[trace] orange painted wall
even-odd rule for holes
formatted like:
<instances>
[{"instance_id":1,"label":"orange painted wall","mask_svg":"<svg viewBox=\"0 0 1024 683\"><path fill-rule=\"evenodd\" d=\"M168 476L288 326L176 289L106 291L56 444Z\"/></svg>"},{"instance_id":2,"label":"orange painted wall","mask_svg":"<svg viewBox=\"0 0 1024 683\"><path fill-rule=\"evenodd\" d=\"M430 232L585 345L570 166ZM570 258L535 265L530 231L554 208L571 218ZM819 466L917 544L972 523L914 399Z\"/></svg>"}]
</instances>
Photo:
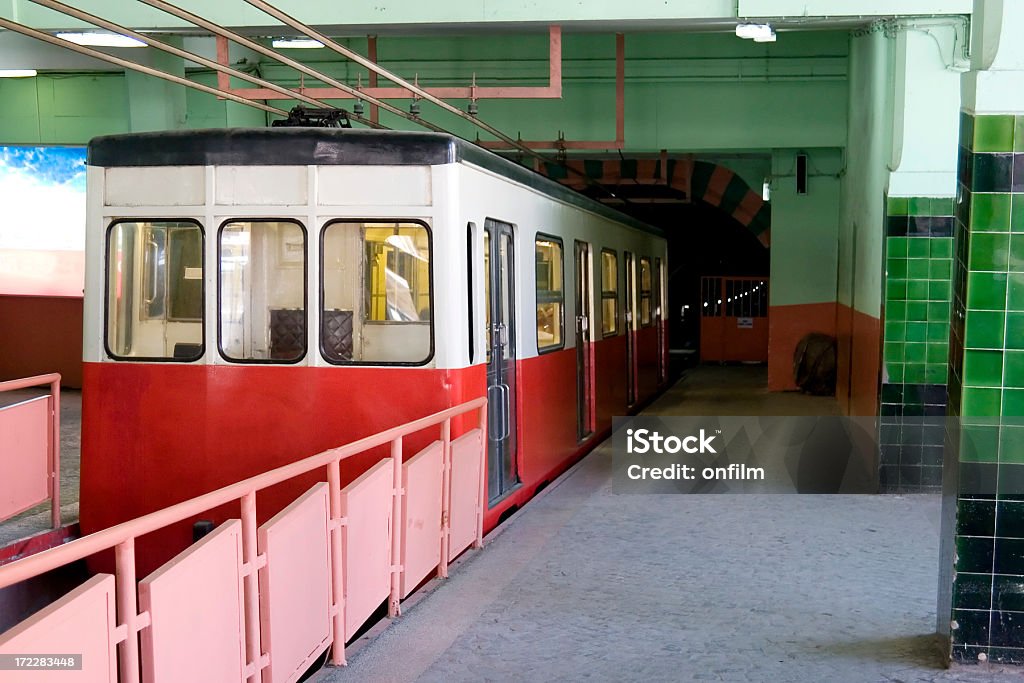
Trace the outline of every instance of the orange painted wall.
<instances>
[{"instance_id":1,"label":"orange painted wall","mask_svg":"<svg viewBox=\"0 0 1024 683\"><path fill-rule=\"evenodd\" d=\"M82 380L83 299L78 297L14 296L0 296L0 381L54 372L62 374L62 384L67 387L80 388Z\"/></svg>"},{"instance_id":2,"label":"orange painted wall","mask_svg":"<svg viewBox=\"0 0 1024 683\"><path fill-rule=\"evenodd\" d=\"M800 340L808 333L819 332L835 336L837 304L833 302L771 306L769 310L769 336L768 387L769 391L784 391L798 389L793 380L793 354Z\"/></svg>"},{"instance_id":3,"label":"orange painted wall","mask_svg":"<svg viewBox=\"0 0 1024 683\"><path fill-rule=\"evenodd\" d=\"M837 399L844 413L859 416L878 416L878 401L881 355L881 325L879 319L839 303L837 311L837 330L838 346Z\"/></svg>"}]
</instances>

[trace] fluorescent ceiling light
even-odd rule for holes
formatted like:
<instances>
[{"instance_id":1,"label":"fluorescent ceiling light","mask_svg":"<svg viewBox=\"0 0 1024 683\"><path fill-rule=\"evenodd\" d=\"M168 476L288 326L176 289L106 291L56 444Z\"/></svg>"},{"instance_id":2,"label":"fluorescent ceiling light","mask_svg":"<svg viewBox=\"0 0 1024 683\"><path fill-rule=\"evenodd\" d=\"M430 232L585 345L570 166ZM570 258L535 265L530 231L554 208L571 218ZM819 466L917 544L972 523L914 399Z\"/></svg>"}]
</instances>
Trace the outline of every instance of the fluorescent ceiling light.
<instances>
[{"instance_id":1,"label":"fluorescent ceiling light","mask_svg":"<svg viewBox=\"0 0 1024 683\"><path fill-rule=\"evenodd\" d=\"M306 38L282 38L272 40L272 47L277 48L300 49L309 49L322 48L325 46L318 41Z\"/></svg>"},{"instance_id":2,"label":"fluorescent ceiling light","mask_svg":"<svg viewBox=\"0 0 1024 683\"><path fill-rule=\"evenodd\" d=\"M770 25L766 24L738 24L735 30L736 36L741 38L754 40L756 42L775 42L776 38L776 34Z\"/></svg>"},{"instance_id":3,"label":"fluorescent ceiling light","mask_svg":"<svg viewBox=\"0 0 1024 683\"><path fill-rule=\"evenodd\" d=\"M33 77L37 75L37 71L34 69L0 69L0 78L12 78Z\"/></svg>"},{"instance_id":4,"label":"fluorescent ceiling light","mask_svg":"<svg viewBox=\"0 0 1024 683\"><path fill-rule=\"evenodd\" d=\"M77 33L73 32L61 32L56 34L57 37L79 45L99 47L122 47L127 48L146 47L145 43L130 37L114 33L94 32Z\"/></svg>"}]
</instances>

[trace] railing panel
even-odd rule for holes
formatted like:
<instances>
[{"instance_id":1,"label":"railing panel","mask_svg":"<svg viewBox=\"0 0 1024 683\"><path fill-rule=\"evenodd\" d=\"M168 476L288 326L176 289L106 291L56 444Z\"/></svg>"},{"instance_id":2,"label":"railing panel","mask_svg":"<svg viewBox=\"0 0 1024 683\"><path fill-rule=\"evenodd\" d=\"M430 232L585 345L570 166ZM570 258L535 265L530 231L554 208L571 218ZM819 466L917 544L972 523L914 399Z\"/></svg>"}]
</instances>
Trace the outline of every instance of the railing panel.
<instances>
[{"instance_id":1,"label":"railing panel","mask_svg":"<svg viewBox=\"0 0 1024 683\"><path fill-rule=\"evenodd\" d=\"M442 441L435 441L403 464L403 487L405 491L402 501L402 513L401 562L403 569L401 576L401 598L407 597L423 579L436 569L440 562L443 458Z\"/></svg>"},{"instance_id":2,"label":"railing panel","mask_svg":"<svg viewBox=\"0 0 1024 683\"><path fill-rule=\"evenodd\" d=\"M115 596L115 578L109 574L99 574L7 632L0 635L0 655L81 655L81 670L50 670L3 671L0 677L6 683L112 683L117 682Z\"/></svg>"},{"instance_id":3,"label":"railing panel","mask_svg":"<svg viewBox=\"0 0 1024 683\"><path fill-rule=\"evenodd\" d=\"M392 462L383 459L341 491L342 516L347 520L343 531L346 634L354 634L358 629L389 596L391 587L391 532L393 495Z\"/></svg>"},{"instance_id":4,"label":"railing panel","mask_svg":"<svg viewBox=\"0 0 1024 683\"><path fill-rule=\"evenodd\" d=\"M472 544L477 539L477 514L480 503L479 496L479 483L481 475L482 430L475 429L451 441L451 468L450 539L449 559L453 559Z\"/></svg>"},{"instance_id":5,"label":"railing panel","mask_svg":"<svg viewBox=\"0 0 1024 683\"><path fill-rule=\"evenodd\" d=\"M269 666L263 672L263 683L294 682L332 642L330 535L330 517L328 487L326 483L318 483L261 527L258 533L259 554L265 555L266 563L259 573L261 636L264 649L272 654Z\"/></svg>"},{"instance_id":6,"label":"railing panel","mask_svg":"<svg viewBox=\"0 0 1024 683\"><path fill-rule=\"evenodd\" d=\"M139 583L140 610L149 613L151 622L142 632L142 660L143 680L147 683L175 683L185 681L216 681L226 683L245 680L246 657L242 570L243 559L241 521L229 520Z\"/></svg>"},{"instance_id":7,"label":"railing panel","mask_svg":"<svg viewBox=\"0 0 1024 683\"><path fill-rule=\"evenodd\" d=\"M49 423L51 411L49 396L41 396L0 409L0 522L45 501L50 497L50 441L52 437Z\"/></svg>"}]
</instances>

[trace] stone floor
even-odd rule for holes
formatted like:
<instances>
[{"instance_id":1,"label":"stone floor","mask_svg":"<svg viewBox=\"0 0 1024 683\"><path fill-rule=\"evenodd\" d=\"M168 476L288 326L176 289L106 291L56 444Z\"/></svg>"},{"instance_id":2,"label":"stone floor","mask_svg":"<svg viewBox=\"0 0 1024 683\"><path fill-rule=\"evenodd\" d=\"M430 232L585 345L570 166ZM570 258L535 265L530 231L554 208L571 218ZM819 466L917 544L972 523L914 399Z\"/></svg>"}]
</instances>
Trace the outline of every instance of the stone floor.
<instances>
[{"instance_id":1,"label":"stone floor","mask_svg":"<svg viewBox=\"0 0 1024 683\"><path fill-rule=\"evenodd\" d=\"M61 391L61 504L62 520L64 524L78 522L79 472L81 441L81 391L65 389ZM12 541L27 537L50 529L50 503L47 502L0 523L0 548ZM33 397L46 394L46 390L27 389L0 393L0 407L23 401Z\"/></svg>"},{"instance_id":2,"label":"stone floor","mask_svg":"<svg viewBox=\"0 0 1024 683\"><path fill-rule=\"evenodd\" d=\"M346 668L327 668L312 677L316 681L779 681L820 682L926 681L997 682L1022 680L1022 675L973 669L946 671L935 636L939 502L937 496L679 495L612 495L610 445L605 443L500 529L483 551L473 551L450 578L375 637L356 643ZM809 414L834 411L834 400L791 394L771 396L761 390L761 368L699 369L648 409L657 414Z\"/></svg>"}]
</instances>

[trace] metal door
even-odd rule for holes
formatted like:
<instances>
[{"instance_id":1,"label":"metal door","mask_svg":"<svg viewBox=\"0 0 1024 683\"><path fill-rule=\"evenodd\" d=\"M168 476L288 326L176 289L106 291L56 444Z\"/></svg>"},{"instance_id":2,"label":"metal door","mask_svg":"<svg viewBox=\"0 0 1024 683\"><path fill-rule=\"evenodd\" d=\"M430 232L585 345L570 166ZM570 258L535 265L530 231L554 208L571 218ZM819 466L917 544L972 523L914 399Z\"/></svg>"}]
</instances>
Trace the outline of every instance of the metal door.
<instances>
[{"instance_id":1,"label":"metal door","mask_svg":"<svg viewBox=\"0 0 1024 683\"><path fill-rule=\"evenodd\" d=\"M593 369L593 348L591 343L592 297L591 251L588 242L575 241L576 283L576 336L575 340L577 368L577 433L578 441L582 441L594 432Z\"/></svg>"},{"instance_id":2,"label":"metal door","mask_svg":"<svg viewBox=\"0 0 1024 683\"><path fill-rule=\"evenodd\" d=\"M484 244L485 282L487 305L487 322L488 472L488 500L492 505L519 484L517 461L516 380L514 246L512 225L487 218L485 222Z\"/></svg>"},{"instance_id":3,"label":"metal door","mask_svg":"<svg viewBox=\"0 0 1024 683\"><path fill-rule=\"evenodd\" d=\"M635 263L634 254L625 251L626 285L626 296L625 329L627 341L627 405L632 406L636 401L636 354L634 324L636 298Z\"/></svg>"}]
</instances>

